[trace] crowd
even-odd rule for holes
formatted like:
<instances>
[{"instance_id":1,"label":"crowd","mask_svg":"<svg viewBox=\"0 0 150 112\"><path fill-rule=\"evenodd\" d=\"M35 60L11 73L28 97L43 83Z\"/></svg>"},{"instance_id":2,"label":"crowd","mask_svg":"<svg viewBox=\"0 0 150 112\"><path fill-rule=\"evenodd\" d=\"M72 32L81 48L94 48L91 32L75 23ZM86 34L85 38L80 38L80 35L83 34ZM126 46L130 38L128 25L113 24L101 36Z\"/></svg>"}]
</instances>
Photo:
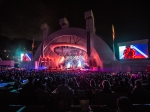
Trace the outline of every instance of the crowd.
<instances>
[{"instance_id":1,"label":"crowd","mask_svg":"<svg viewBox=\"0 0 150 112\"><path fill-rule=\"evenodd\" d=\"M53 104L51 96L52 93L55 94L59 93L64 94L73 94L75 99L73 103L78 104L77 100L76 99L80 100L81 99L88 99L90 100L90 104L92 104L93 100L93 96L96 94L100 94L104 93L109 94L117 93L123 95L117 99L118 112L124 112L129 111L130 108L125 108L131 106L133 105L131 104L143 104L150 103L148 97L147 97L149 93L150 89L150 76L148 73L140 72L132 72L128 73L124 72L118 72L114 73L106 72L102 72L80 71L57 71L35 70L17 70L13 69L11 70L0 71L0 81L1 83L6 82L14 82L13 86L14 88L15 89L19 91L19 96L21 104L22 103L32 103L36 102L37 98L37 97L36 93L40 91L41 93L49 95L48 99L50 104ZM83 94L79 95L77 90L81 90L79 89L87 91ZM124 110L126 111L122 111L122 109Z\"/></svg>"}]
</instances>

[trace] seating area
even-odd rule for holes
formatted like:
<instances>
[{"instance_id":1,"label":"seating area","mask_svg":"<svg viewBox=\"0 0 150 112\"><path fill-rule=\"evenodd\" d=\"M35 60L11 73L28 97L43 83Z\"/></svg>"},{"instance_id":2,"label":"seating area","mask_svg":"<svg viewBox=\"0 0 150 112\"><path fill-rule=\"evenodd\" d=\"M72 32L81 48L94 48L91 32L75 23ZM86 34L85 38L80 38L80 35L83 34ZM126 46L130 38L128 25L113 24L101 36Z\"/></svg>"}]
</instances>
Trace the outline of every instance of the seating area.
<instances>
[{"instance_id":1,"label":"seating area","mask_svg":"<svg viewBox=\"0 0 150 112\"><path fill-rule=\"evenodd\" d=\"M142 72L137 74L138 73L125 73L121 72L115 73L108 73L85 71L61 71L63 72L53 71L53 72L42 70L37 71L33 70L9 70L5 71L0 71L0 112L14 112L28 112L32 111L39 112L81 112L82 109L92 112L122 112L118 109L125 109L130 107L136 112L150 112L150 77L149 73ZM125 105L126 101L129 101ZM127 104L132 104L128 106ZM126 99L125 101L122 99Z\"/></svg>"}]
</instances>

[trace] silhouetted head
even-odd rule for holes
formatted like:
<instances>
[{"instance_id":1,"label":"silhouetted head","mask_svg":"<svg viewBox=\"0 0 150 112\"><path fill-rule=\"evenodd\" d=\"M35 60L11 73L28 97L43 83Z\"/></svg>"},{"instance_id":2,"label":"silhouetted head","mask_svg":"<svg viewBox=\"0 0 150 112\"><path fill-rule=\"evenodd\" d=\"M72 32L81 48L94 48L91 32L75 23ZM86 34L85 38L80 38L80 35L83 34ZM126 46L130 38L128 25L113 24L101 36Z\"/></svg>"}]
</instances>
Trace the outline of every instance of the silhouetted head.
<instances>
[{"instance_id":1,"label":"silhouetted head","mask_svg":"<svg viewBox=\"0 0 150 112\"><path fill-rule=\"evenodd\" d=\"M129 45L127 46L126 47L126 48L130 48L130 45Z\"/></svg>"},{"instance_id":2,"label":"silhouetted head","mask_svg":"<svg viewBox=\"0 0 150 112\"><path fill-rule=\"evenodd\" d=\"M92 87L96 87L96 83L93 78L92 80L91 78L90 83L91 88Z\"/></svg>"},{"instance_id":3,"label":"silhouetted head","mask_svg":"<svg viewBox=\"0 0 150 112\"><path fill-rule=\"evenodd\" d=\"M142 84L140 80L136 80L135 83L135 87L138 88L142 88Z\"/></svg>"},{"instance_id":4,"label":"silhouetted head","mask_svg":"<svg viewBox=\"0 0 150 112\"><path fill-rule=\"evenodd\" d=\"M29 83L32 83L33 81L33 77L29 77L28 79Z\"/></svg>"},{"instance_id":5,"label":"silhouetted head","mask_svg":"<svg viewBox=\"0 0 150 112\"><path fill-rule=\"evenodd\" d=\"M122 96L117 99L117 103L118 111L121 112L131 112L132 110L132 104L130 100L126 97L124 96Z\"/></svg>"},{"instance_id":6,"label":"silhouetted head","mask_svg":"<svg viewBox=\"0 0 150 112\"><path fill-rule=\"evenodd\" d=\"M125 78L125 83L128 83L128 78Z\"/></svg>"},{"instance_id":7,"label":"silhouetted head","mask_svg":"<svg viewBox=\"0 0 150 112\"><path fill-rule=\"evenodd\" d=\"M110 82L107 80L103 80L102 84L103 88L110 88Z\"/></svg>"},{"instance_id":8,"label":"silhouetted head","mask_svg":"<svg viewBox=\"0 0 150 112\"><path fill-rule=\"evenodd\" d=\"M62 84L66 84L66 79L64 78L62 78L61 82Z\"/></svg>"},{"instance_id":9,"label":"silhouetted head","mask_svg":"<svg viewBox=\"0 0 150 112\"><path fill-rule=\"evenodd\" d=\"M122 88L124 85L124 81L120 80L122 81L119 81L119 84Z\"/></svg>"}]
</instances>

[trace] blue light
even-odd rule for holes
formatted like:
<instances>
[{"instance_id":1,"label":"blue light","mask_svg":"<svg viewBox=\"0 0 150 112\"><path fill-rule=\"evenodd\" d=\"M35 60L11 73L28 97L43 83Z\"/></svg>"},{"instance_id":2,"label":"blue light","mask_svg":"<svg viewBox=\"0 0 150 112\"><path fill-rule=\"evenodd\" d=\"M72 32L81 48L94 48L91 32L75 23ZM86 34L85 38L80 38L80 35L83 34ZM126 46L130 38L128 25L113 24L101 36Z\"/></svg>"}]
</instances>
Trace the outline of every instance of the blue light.
<instances>
[{"instance_id":1,"label":"blue light","mask_svg":"<svg viewBox=\"0 0 150 112\"><path fill-rule=\"evenodd\" d=\"M148 58L148 56L136 47L132 45L131 44L131 48L133 48L141 54L147 58Z\"/></svg>"}]
</instances>

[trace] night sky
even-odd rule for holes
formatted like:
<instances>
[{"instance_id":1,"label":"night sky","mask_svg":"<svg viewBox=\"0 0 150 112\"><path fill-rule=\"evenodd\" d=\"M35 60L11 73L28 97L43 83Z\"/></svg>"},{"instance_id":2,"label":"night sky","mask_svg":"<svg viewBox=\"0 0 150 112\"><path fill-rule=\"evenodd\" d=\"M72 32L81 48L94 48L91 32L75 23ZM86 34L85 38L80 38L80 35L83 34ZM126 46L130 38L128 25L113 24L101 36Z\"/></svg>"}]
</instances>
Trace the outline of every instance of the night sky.
<instances>
[{"instance_id":1,"label":"night sky","mask_svg":"<svg viewBox=\"0 0 150 112\"><path fill-rule=\"evenodd\" d=\"M41 24L46 23L50 26L51 32L53 32L60 29L59 20L61 18L66 17L70 23L70 27L74 27L85 28L84 12L92 9L95 19L96 34L100 36L107 42L112 41L112 35L111 28L112 24L114 24L116 36L116 42L121 42L135 40L144 39L148 39L150 35L150 3L146 0L141 0L141 2L134 0L129 0L131 1L125 0L0 0L0 11L1 9L0 18L0 32L1 36L5 36L11 38L22 38L42 40L42 35Z\"/></svg>"}]
</instances>

